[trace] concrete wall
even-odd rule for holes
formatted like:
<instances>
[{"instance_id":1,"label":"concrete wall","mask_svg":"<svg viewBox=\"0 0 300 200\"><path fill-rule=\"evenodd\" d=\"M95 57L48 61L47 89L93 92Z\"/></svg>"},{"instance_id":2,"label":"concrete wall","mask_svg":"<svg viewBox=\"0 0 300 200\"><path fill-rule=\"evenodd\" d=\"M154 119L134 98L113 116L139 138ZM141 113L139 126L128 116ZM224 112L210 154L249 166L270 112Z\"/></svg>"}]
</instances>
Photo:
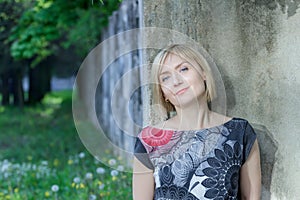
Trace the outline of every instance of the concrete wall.
<instances>
[{"instance_id":1,"label":"concrete wall","mask_svg":"<svg viewBox=\"0 0 300 200\"><path fill-rule=\"evenodd\" d=\"M300 91L299 87L300 81L300 14L298 8L300 1L266 0L261 1L249 0L226 1L220 0L200 0L194 1L178 0L174 1L168 0L158 0L144 1L140 0L142 17L142 26L160 27L172 29L185 34L199 42L210 54L214 59L222 75L225 85L227 96L227 107L229 116L243 117L250 121L258 133L262 159L263 175L263 199L298 199L300 195L300 153L299 149L300 145L300 110Z\"/></svg>"},{"instance_id":2,"label":"concrete wall","mask_svg":"<svg viewBox=\"0 0 300 200\"><path fill-rule=\"evenodd\" d=\"M129 42L129 40L134 41L135 38L116 37L115 36L119 33L139 27L138 6L138 2L134 1L126 0L121 4L119 9L113 13L109 20L109 24L107 28L103 30L102 37L103 42L101 47L102 51L98 55L100 59L98 65L105 69L99 81L96 96L96 111L99 123L114 144L122 149L130 150L134 144L132 139L129 134L134 133L139 131L133 122L141 123L142 117L141 90L136 90L130 97L130 93L139 85L140 81L139 70L132 70L139 65L138 50L130 51L124 55L118 55L118 52L127 47L130 49L135 49L136 44L133 42ZM116 38L108 41L107 43L109 37L114 37ZM140 102L133 105L132 102Z\"/></svg>"},{"instance_id":3,"label":"concrete wall","mask_svg":"<svg viewBox=\"0 0 300 200\"><path fill-rule=\"evenodd\" d=\"M123 157L124 164L131 164L127 152L128 151L131 156L134 144L133 135L140 130L135 124L142 124L142 105L141 90L137 89L140 84L140 71L136 69L140 62L137 38L137 34L127 35L120 35L120 33L139 27L138 1L124 0L117 11L113 12L109 19L109 23L102 33L101 43L90 52L83 62L77 75L76 80L76 86L73 98L73 114L76 127L82 142L89 151L102 162L107 165L109 153L113 153L117 156Z\"/></svg>"},{"instance_id":4,"label":"concrete wall","mask_svg":"<svg viewBox=\"0 0 300 200\"><path fill-rule=\"evenodd\" d=\"M202 0L137 0L124 0L119 10L112 15L109 26L103 33L103 40L123 31L138 27L157 27L166 28L180 32L199 42L215 60L224 81L227 97L227 112L229 116L241 117L249 120L257 131L261 150L263 183L263 199L298 199L300 195L300 181L300 154L298 150L300 146L300 114L299 110L300 102L300 55L300 14L298 8L300 0ZM106 143L114 143L125 149L133 147L132 138L126 138L123 131L119 129L111 110L113 106L118 114L126 114L128 107L121 102L128 102L128 91L138 86L141 80L140 73L146 78L149 68L144 67L146 74L131 69L137 66L150 61L155 51L133 51L117 59L115 54L128 45L128 38L134 46L133 37L110 41L95 49L93 53L84 60L84 73L77 77L78 94L84 102L75 101L74 105L81 104L75 111L76 121L85 120L85 112L92 120L94 124L100 124L109 137L109 141L90 133L87 129L79 128L82 140L89 150L95 155L101 157ZM121 122L129 132L136 134L139 130L132 122L142 125L141 103L144 102L144 108L148 108L149 97L139 91L134 94L131 107L132 111L131 118L125 115L121 117ZM159 40L150 34L143 42L155 45ZM131 71L131 75L121 82L121 87L116 87L116 82L121 79L126 71ZM100 71L108 65L107 70L99 80ZM148 113L143 113L145 126L147 119ZM112 99L113 92L118 93L118 98ZM169 37L165 33L158 37ZM97 116L92 115L95 111Z\"/></svg>"}]
</instances>

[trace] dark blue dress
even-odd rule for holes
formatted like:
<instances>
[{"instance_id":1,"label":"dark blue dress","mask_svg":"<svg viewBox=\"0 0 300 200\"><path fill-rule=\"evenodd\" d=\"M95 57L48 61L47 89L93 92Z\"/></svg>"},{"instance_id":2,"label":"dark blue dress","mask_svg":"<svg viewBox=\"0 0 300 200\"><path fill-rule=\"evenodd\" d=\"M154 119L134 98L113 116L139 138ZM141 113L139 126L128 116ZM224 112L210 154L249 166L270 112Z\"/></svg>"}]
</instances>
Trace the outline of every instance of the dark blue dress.
<instances>
[{"instance_id":1,"label":"dark blue dress","mask_svg":"<svg viewBox=\"0 0 300 200\"><path fill-rule=\"evenodd\" d=\"M135 156L146 166L154 171L155 187L155 200L172 200L176 199L185 200L212 199L216 200L223 199L239 199L239 178L240 168L245 162L256 139L256 135L252 127L247 120L239 118L234 118L221 125L205 129L185 131L179 131L160 129L148 126L143 129L139 134L135 146Z\"/></svg>"}]
</instances>

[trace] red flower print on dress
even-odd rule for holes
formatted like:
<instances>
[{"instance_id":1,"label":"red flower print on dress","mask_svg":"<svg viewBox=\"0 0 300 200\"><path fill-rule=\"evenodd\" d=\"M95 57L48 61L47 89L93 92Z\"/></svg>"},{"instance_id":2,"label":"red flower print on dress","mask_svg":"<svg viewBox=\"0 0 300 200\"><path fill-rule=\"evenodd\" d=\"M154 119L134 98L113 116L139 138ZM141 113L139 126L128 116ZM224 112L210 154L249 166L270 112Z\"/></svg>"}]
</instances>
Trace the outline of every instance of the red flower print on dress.
<instances>
[{"instance_id":1,"label":"red flower print on dress","mask_svg":"<svg viewBox=\"0 0 300 200\"><path fill-rule=\"evenodd\" d=\"M173 135L174 130L166 130L160 129L153 127L147 126L149 127L144 128L144 129L142 132L141 137L145 143L149 145L150 146L161 146L166 144L169 142Z\"/></svg>"}]
</instances>

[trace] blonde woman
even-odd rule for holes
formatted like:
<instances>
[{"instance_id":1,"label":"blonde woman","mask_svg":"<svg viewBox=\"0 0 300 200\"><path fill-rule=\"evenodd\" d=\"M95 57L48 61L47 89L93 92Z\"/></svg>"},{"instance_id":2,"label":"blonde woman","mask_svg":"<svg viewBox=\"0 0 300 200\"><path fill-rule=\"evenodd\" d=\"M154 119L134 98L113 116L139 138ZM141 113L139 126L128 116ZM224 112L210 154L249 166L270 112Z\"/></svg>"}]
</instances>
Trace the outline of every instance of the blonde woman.
<instances>
[{"instance_id":1,"label":"blonde woman","mask_svg":"<svg viewBox=\"0 0 300 200\"><path fill-rule=\"evenodd\" d=\"M134 200L138 200L205 199L260 199L261 183L261 175L259 149L256 134L246 119L225 116L210 110L209 104L215 97L215 86L210 67L204 56L187 45L174 44L165 48L157 55L152 66L151 78L154 83L152 104L157 104L162 106L167 115L167 119L158 124L145 127L138 135L135 148L133 183L133 194ZM171 116L170 112L176 112L175 116Z\"/></svg>"}]
</instances>

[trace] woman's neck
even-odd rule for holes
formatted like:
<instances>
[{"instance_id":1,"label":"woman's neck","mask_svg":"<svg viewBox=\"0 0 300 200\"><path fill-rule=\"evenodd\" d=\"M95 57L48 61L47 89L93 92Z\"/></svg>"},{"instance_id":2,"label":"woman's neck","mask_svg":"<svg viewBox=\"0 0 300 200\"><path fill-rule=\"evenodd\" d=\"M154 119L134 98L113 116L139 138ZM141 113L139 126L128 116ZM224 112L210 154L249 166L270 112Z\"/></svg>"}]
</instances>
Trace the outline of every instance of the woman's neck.
<instances>
[{"instance_id":1,"label":"woman's neck","mask_svg":"<svg viewBox=\"0 0 300 200\"><path fill-rule=\"evenodd\" d=\"M174 117L174 121L178 127L178 129L199 129L209 127L213 124L212 119L212 114L213 112L209 110L206 100L203 102L199 102L190 104L185 106L181 108L177 107L176 108L177 115L175 116Z\"/></svg>"}]
</instances>

